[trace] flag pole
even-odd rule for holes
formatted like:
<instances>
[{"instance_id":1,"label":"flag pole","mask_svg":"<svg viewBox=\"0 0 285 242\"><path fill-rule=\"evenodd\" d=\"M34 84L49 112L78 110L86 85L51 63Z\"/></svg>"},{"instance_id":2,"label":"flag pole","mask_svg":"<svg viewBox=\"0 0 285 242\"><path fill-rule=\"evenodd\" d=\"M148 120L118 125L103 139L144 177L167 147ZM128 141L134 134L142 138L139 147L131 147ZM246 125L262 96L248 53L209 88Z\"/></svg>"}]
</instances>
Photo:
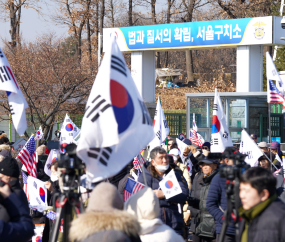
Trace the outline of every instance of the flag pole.
<instances>
[{"instance_id":1,"label":"flag pole","mask_svg":"<svg viewBox=\"0 0 285 242\"><path fill-rule=\"evenodd\" d=\"M271 146L271 103L268 103L268 114L269 120L268 118L269 125L269 129L268 133L269 137L270 151L270 159L272 166L271 164L271 170L273 170L272 167L273 167L272 165L274 165L272 161L272 157Z\"/></svg>"}]
</instances>

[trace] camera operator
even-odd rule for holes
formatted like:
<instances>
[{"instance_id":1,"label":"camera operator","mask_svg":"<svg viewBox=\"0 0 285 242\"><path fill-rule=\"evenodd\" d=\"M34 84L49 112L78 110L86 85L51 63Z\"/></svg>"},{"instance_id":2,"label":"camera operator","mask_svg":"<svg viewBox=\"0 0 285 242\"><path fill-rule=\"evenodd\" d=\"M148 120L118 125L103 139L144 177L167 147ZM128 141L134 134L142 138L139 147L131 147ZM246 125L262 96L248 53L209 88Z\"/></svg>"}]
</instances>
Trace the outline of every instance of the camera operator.
<instances>
[{"instance_id":1,"label":"camera operator","mask_svg":"<svg viewBox=\"0 0 285 242\"><path fill-rule=\"evenodd\" d=\"M9 214L10 220L11 221L7 222L0 220L0 234L1 242L25 242L30 240L34 233L34 226L27 207L15 193L12 193L8 184L6 184L2 187L0 187L0 202L1 204Z\"/></svg>"},{"instance_id":2,"label":"camera operator","mask_svg":"<svg viewBox=\"0 0 285 242\"><path fill-rule=\"evenodd\" d=\"M240 223L240 232L238 237L238 241L247 242L259 242L268 241L281 242L285 241L285 231L284 227L285 221L285 205L281 200L277 198L276 191L276 180L270 171L260 167L254 167L245 171L242 175L240 181L240 191L239 195L243 206L239 208L239 214L243 219Z\"/></svg>"},{"instance_id":3,"label":"camera operator","mask_svg":"<svg viewBox=\"0 0 285 242\"><path fill-rule=\"evenodd\" d=\"M226 186L226 178L221 178L219 174L213 178L213 179L211 183L207 199L207 207L209 212L214 218L216 223L216 227L217 241L219 240L219 235L221 232L221 227L222 229L224 211L227 209ZM227 147L224 152L223 155L225 158L219 163L226 165L233 165L233 160L226 158L232 155L233 155L237 148L233 147ZM234 242L235 240L235 227L233 223L233 221L231 221L231 222L228 226L225 237L225 242Z\"/></svg>"}]
</instances>

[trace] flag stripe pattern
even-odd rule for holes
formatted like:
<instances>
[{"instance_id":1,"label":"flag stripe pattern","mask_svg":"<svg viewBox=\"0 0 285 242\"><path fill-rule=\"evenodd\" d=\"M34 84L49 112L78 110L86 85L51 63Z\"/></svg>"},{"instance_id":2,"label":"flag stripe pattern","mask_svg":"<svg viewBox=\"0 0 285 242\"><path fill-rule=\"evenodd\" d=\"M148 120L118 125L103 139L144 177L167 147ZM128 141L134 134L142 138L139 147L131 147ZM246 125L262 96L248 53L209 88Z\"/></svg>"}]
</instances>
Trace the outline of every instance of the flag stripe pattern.
<instances>
[{"instance_id":1,"label":"flag stripe pattern","mask_svg":"<svg viewBox=\"0 0 285 242\"><path fill-rule=\"evenodd\" d=\"M284 105L284 99L279 91L276 87L272 80L269 80L269 85L268 102L271 103L283 103L283 107Z\"/></svg>"},{"instance_id":2,"label":"flag stripe pattern","mask_svg":"<svg viewBox=\"0 0 285 242\"><path fill-rule=\"evenodd\" d=\"M21 151L18 155L17 158L19 158L19 159L26 168L29 175L33 177L36 177L37 175L37 168L36 170L37 158L36 147L35 143L34 136L32 135L25 145Z\"/></svg>"},{"instance_id":3,"label":"flag stripe pattern","mask_svg":"<svg viewBox=\"0 0 285 242\"><path fill-rule=\"evenodd\" d=\"M145 161L141 154L138 155L134 158L133 165L135 169L141 169L141 168L145 162Z\"/></svg>"},{"instance_id":4,"label":"flag stripe pattern","mask_svg":"<svg viewBox=\"0 0 285 242\"><path fill-rule=\"evenodd\" d=\"M199 138L197 134L198 127L197 129L197 127L194 119L193 120L193 126L192 133L192 137L190 137L191 142L196 145L200 147L202 147L203 143Z\"/></svg>"},{"instance_id":5,"label":"flag stripe pattern","mask_svg":"<svg viewBox=\"0 0 285 242\"><path fill-rule=\"evenodd\" d=\"M28 178L26 174L23 172L22 173L23 185L23 189L26 195L28 200L29 200L29 195L27 187L27 178Z\"/></svg>"},{"instance_id":6,"label":"flag stripe pattern","mask_svg":"<svg viewBox=\"0 0 285 242\"><path fill-rule=\"evenodd\" d=\"M124 193L124 201L127 201L131 196L139 191L145 187L146 186L130 178L128 178L125 188Z\"/></svg>"}]
</instances>

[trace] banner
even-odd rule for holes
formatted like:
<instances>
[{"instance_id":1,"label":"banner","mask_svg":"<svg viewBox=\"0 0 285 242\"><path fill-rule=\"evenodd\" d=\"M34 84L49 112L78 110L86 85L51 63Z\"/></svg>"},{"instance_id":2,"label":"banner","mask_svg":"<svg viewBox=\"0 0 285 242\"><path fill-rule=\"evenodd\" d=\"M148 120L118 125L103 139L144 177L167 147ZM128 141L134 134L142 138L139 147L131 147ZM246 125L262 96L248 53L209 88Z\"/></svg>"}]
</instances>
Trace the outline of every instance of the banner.
<instances>
[{"instance_id":1,"label":"banner","mask_svg":"<svg viewBox=\"0 0 285 242\"><path fill-rule=\"evenodd\" d=\"M169 127L162 108L160 100L160 95L158 98L155 114L153 124L153 128L155 133L155 137L154 138L150 143L150 151L154 148L158 146L161 146L162 143L166 138L170 131Z\"/></svg>"},{"instance_id":2,"label":"banner","mask_svg":"<svg viewBox=\"0 0 285 242\"><path fill-rule=\"evenodd\" d=\"M174 170L171 170L163 179L163 180L159 182L159 185L161 189L164 194L166 199L168 199L181 193L182 193L182 190L175 175Z\"/></svg>"},{"instance_id":3,"label":"banner","mask_svg":"<svg viewBox=\"0 0 285 242\"><path fill-rule=\"evenodd\" d=\"M228 147L233 146L229 131L226 122L226 117L223 110L223 107L217 88L215 88L215 95L213 109L212 125L211 144L211 152L224 152L225 148Z\"/></svg>"},{"instance_id":4,"label":"banner","mask_svg":"<svg viewBox=\"0 0 285 242\"><path fill-rule=\"evenodd\" d=\"M82 125L81 137L78 143L77 154L86 164L87 172L87 178L89 181L96 182L116 174L140 152L154 137L154 133L150 117L148 111L142 99L132 78L123 56L117 45L114 35L108 52L106 52L88 100L86 110L83 118Z\"/></svg>"},{"instance_id":5,"label":"banner","mask_svg":"<svg viewBox=\"0 0 285 242\"><path fill-rule=\"evenodd\" d=\"M29 195L29 202L31 207L46 207L47 205L47 190L44 182L36 178L29 176L28 176L27 180Z\"/></svg>"},{"instance_id":6,"label":"banner","mask_svg":"<svg viewBox=\"0 0 285 242\"><path fill-rule=\"evenodd\" d=\"M138 26L134 26L113 28L103 28L103 51L106 51L112 33L116 34L118 38L118 44L122 52L123 51L162 50L169 49L207 48L212 47L230 46L231 48L242 45L271 45L274 43L281 43L280 38L284 33L280 25L281 17L275 17L270 16L266 17L262 17L235 19L228 19L208 21L176 23ZM274 26L274 33L273 30L273 24Z\"/></svg>"},{"instance_id":7,"label":"banner","mask_svg":"<svg viewBox=\"0 0 285 242\"><path fill-rule=\"evenodd\" d=\"M28 108L28 104L25 99L18 84L14 75L7 59L4 53L0 47L0 90L6 91L9 103L12 118L13 124L19 136L22 136L26 130L27 126L26 118L25 109Z\"/></svg>"},{"instance_id":8,"label":"banner","mask_svg":"<svg viewBox=\"0 0 285 242\"><path fill-rule=\"evenodd\" d=\"M259 157L263 156L263 153L254 141L248 134L245 130L242 130L241 136L240 153L249 155L245 158L245 162L251 166L252 167L258 166L258 161Z\"/></svg>"}]
</instances>

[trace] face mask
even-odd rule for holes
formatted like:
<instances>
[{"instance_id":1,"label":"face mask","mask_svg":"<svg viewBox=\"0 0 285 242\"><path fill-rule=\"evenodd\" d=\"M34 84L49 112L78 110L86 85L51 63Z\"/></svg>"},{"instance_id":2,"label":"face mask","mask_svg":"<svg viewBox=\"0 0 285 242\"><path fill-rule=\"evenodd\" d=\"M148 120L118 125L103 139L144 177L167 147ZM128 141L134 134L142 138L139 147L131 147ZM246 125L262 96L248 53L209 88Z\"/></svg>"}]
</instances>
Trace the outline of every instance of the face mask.
<instances>
[{"instance_id":1,"label":"face mask","mask_svg":"<svg viewBox=\"0 0 285 242\"><path fill-rule=\"evenodd\" d=\"M166 165L158 165L156 164L155 168L159 171L163 173L169 168L169 164L165 166Z\"/></svg>"},{"instance_id":2,"label":"face mask","mask_svg":"<svg viewBox=\"0 0 285 242\"><path fill-rule=\"evenodd\" d=\"M57 179L59 178L55 175L51 175L50 178L52 182L59 180Z\"/></svg>"}]
</instances>

